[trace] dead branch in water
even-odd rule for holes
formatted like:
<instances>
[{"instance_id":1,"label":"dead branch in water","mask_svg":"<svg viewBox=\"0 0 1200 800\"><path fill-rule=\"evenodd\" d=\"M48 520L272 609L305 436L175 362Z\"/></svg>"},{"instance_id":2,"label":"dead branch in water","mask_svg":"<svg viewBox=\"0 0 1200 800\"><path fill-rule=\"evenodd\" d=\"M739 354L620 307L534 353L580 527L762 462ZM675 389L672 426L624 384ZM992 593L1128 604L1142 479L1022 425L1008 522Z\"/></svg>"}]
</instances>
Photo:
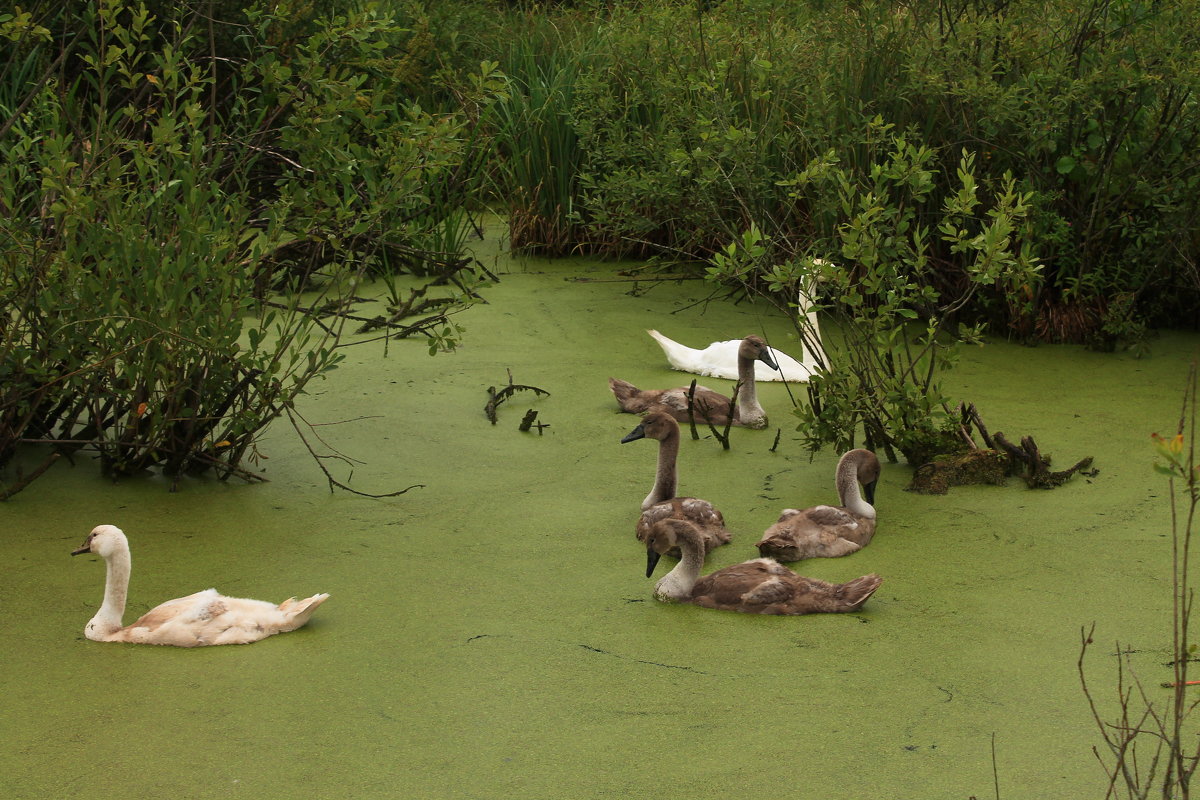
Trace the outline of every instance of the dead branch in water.
<instances>
[{"instance_id":1,"label":"dead branch in water","mask_svg":"<svg viewBox=\"0 0 1200 800\"><path fill-rule=\"evenodd\" d=\"M544 429L550 427L548 423L536 422L538 412L533 409L529 409L524 416L519 426L519 430L523 432L527 432L532 428L536 427L539 436L543 434Z\"/></svg>"},{"instance_id":2,"label":"dead branch in water","mask_svg":"<svg viewBox=\"0 0 1200 800\"><path fill-rule=\"evenodd\" d=\"M1000 432L991 435L973 404L959 405L953 434L964 445L959 452L942 455L916 467L909 489L913 491L938 494L945 493L950 486L984 483L1002 485L1009 476L1020 475L1029 488L1051 489L1061 485L1077 472L1095 476L1096 471L1087 472L1093 461L1092 457L1083 458L1067 470L1050 471L1050 458L1042 454L1031 436L1022 437L1020 446L1014 445ZM976 442L976 433L984 446Z\"/></svg>"},{"instance_id":3,"label":"dead branch in water","mask_svg":"<svg viewBox=\"0 0 1200 800\"><path fill-rule=\"evenodd\" d=\"M324 464L322 459L335 459L351 465L354 460L330 448L332 452L326 455L320 455L312 447L296 420L298 416L320 441L320 436L315 433L315 428L288 404L284 409L291 423L308 451L324 474L329 484L332 494L334 486L358 495L373 498L383 498L397 496L405 493L414 488L424 488L425 484L415 484L401 490L382 494L373 494L356 490L334 478ZM330 446L322 440L326 447Z\"/></svg>"},{"instance_id":4,"label":"dead branch in water","mask_svg":"<svg viewBox=\"0 0 1200 800\"><path fill-rule=\"evenodd\" d=\"M17 480L11 485L0 490L0 501L4 501L18 493L39 477L47 470L63 455L59 452L53 452L46 459L27 475L22 475L19 471Z\"/></svg>"},{"instance_id":5,"label":"dead branch in water","mask_svg":"<svg viewBox=\"0 0 1200 800\"><path fill-rule=\"evenodd\" d=\"M729 412L723 432L718 430L711 419L711 409L706 401L700 400L698 404L695 398L695 392L698 382L694 378L689 386L687 397L687 408L690 427L693 440L699 440L700 436L697 430L695 416L698 409L712 434L721 444L724 450L730 450L729 436L732 425L737 395L741 385L739 380L735 385L729 403Z\"/></svg>"},{"instance_id":6,"label":"dead branch in water","mask_svg":"<svg viewBox=\"0 0 1200 800\"><path fill-rule=\"evenodd\" d=\"M1091 466L1093 460L1090 456L1082 459L1069 469L1055 472L1049 471L1050 458L1042 455L1031 436L1022 437L1019 449L1011 443L998 431L994 437L996 442L1007 453L1014 464L1024 464L1023 477L1029 487L1047 489L1059 486L1071 477L1074 473L1085 470Z\"/></svg>"},{"instance_id":7,"label":"dead branch in water","mask_svg":"<svg viewBox=\"0 0 1200 800\"><path fill-rule=\"evenodd\" d=\"M510 369L506 370L508 374L508 385L497 391L494 386L489 386L487 390L489 398L484 410L487 417L493 425L497 424L497 407L510 398L518 391L533 391L535 394L549 396L549 392L541 388L529 385L514 384ZM538 423L539 433L543 427L549 427L543 423Z\"/></svg>"},{"instance_id":8,"label":"dead branch in water","mask_svg":"<svg viewBox=\"0 0 1200 800\"><path fill-rule=\"evenodd\" d=\"M695 392L697 385L697 380L692 378L687 395L687 408L689 425L692 439L697 441L700 438L696 427L695 418Z\"/></svg>"}]
</instances>

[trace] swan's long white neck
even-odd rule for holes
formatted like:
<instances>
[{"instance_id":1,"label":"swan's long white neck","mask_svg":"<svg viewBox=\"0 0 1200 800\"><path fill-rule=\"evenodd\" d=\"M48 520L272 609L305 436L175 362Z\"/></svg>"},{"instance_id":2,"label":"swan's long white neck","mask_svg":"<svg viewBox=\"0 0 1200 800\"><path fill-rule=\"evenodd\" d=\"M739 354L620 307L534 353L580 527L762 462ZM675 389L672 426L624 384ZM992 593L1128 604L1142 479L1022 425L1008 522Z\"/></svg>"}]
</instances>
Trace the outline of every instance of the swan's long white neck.
<instances>
[{"instance_id":1,"label":"swan's long white neck","mask_svg":"<svg viewBox=\"0 0 1200 800\"><path fill-rule=\"evenodd\" d=\"M103 604L84 630L89 639L103 640L105 636L114 632L122 627L122 620L126 602L131 569L130 551L126 548L119 548L106 558L106 582Z\"/></svg>"},{"instance_id":2,"label":"swan's long white neck","mask_svg":"<svg viewBox=\"0 0 1200 800\"><path fill-rule=\"evenodd\" d=\"M806 323L800 326L801 330L802 363L807 364L819 363L823 365L829 363L822 346L818 317L811 297L815 293L816 285L814 279L798 290L798 301L797 308L798 314L806 317Z\"/></svg>"},{"instance_id":3,"label":"swan's long white neck","mask_svg":"<svg viewBox=\"0 0 1200 800\"><path fill-rule=\"evenodd\" d=\"M698 535L692 536L680 536L678 542L682 558L674 568L656 583L655 590L656 596L662 599L677 601L690 600L693 589L700 576L704 560L704 545Z\"/></svg>"},{"instance_id":4,"label":"swan's long white neck","mask_svg":"<svg viewBox=\"0 0 1200 800\"><path fill-rule=\"evenodd\" d=\"M739 385L736 403L736 412L739 420L745 425L753 427L761 427L766 425L766 414L757 398L755 378L755 359L744 355L739 351L738 360L738 376Z\"/></svg>"},{"instance_id":5,"label":"swan's long white neck","mask_svg":"<svg viewBox=\"0 0 1200 800\"><path fill-rule=\"evenodd\" d=\"M858 477L858 463L856 459L843 456L838 465L836 476L836 486L843 507L849 511L861 517L874 519L876 515L875 509L862 497Z\"/></svg>"},{"instance_id":6,"label":"swan's long white neck","mask_svg":"<svg viewBox=\"0 0 1200 800\"><path fill-rule=\"evenodd\" d=\"M645 510L656 504L676 497L677 479L676 464L680 439L678 431L674 430L665 439L660 439L655 483L652 489L643 502L641 508Z\"/></svg>"}]
</instances>

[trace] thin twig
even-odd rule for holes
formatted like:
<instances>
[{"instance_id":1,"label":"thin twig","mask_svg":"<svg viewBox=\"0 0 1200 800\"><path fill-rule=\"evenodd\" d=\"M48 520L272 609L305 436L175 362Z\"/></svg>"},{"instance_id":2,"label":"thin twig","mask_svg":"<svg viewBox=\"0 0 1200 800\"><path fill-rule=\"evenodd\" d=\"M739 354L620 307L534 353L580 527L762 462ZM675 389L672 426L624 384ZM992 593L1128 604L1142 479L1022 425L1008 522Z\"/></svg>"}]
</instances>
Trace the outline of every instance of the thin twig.
<instances>
[{"instance_id":1,"label":"thin twig","mask_svg":"<svg viewBox=\"0 0 1200 800\"><path fill-rule=\"evenodd\" d=\"M359 491L335 479L322 462L323 458L330 457L317 454L309 443L296 420L297 415L289 404L285 409L287 416L306 448L325 476L330 486L331 494L334 486L357 495L375 498L383 498L401 495L415 488L424 488L425 484L415 484L401 490L382 494L376 494Z\"/></svg>"},{"instance_id":2,"label":"thin twig","mask_svg":"<svg viewBox=\"0 0 1200 800\"><path fill-rule=\"evenodd\" d=\"M63 454L55 452L49 455L46 460L41 463L32 471L29 474L19 477L17 481L4 489L0 489L0 501L4 501L18 493L39 477L55 463Z\"/></svg>"}]
</instances>

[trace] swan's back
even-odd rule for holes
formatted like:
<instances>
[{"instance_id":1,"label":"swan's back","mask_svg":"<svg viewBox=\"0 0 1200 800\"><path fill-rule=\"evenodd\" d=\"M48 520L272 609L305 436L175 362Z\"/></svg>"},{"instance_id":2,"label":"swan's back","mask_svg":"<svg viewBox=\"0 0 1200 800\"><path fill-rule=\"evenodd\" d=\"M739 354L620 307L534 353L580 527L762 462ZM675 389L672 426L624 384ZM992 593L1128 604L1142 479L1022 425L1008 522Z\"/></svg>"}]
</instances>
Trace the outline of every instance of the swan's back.
<instances>
[{"instance_id":1,"label":"swan's back","mask_svg":"<svg viewBox=\"0 0 1200 800\"><path fill-rule=\"evenodd\" d=\"M708 501L696 498L685 497L671 499L651 506L643 511L636 525L636 536L639 541L646 544L654 524L665 519L681 519L692 523L699 531L704 541L705 553L709 552L715 547L729 543L731 539L731 533L725 526L725 522L720 511ZM668 553L673 557L679 557L679 548L674 548Z\"/></svg>"},{"instance_id":2,"label":"swan's back","mask_svg":"<svg viewBox=\"0 0 1200 800\"><path fill-rule=\"evenodd\" d=\"M678 370L709 377L715 377L738 380L738 355L742 340L736 339L714 342L701 350L685 346L654 330L647 330L648 334L658 342L672 367ZM814 370L814 365L807 365L772 347L770 351L779 367L778 372L762 362L754 363L754 376L756 381L774 381L807 382Z\"/></svg>"},{"instance_id":3,"label":"swan's back","mask_svg":"<svg viewBox=\"0 0 1200 800\"><path fill-rule=\"evenodd\" d=\"M879 575L869 574L842 584L833 584L817 579L798 575L772 559L760 558L721 569L698 580L692 591L691 602L696 605L715 609L774 615L798 615L812 613L844 613L858 610L883 582Z\"/></svg>"},{"instance_id":4,"label":"swan's back","mask_svg":"<svg viewBox=\"0 0 1200 800\"><path fill-rule=\"evenodd\" d=\"M859 516L844 509L823 505L802 510L785 509L777 522L766 530L757 545L760 554L784 561L794 561L811 558L844 556L859 550L872 540L876 520Z\"/></svg>"},{"instance_id":5,"label":"swan's back","mask_svg":"<svg viewBox=\"0 0 1200 800\"><path fill-rule=\"evenodd\" d=\"M166 602L153 609L131 624L117 631L107 640L147 644L158 644L184 647L251 643L275 634L294 630L304 625L315 611L330 595L323 593L298 601L294 597L277 605L263 601L223 596L213 588Z\"/></svg>"}]
</instances>

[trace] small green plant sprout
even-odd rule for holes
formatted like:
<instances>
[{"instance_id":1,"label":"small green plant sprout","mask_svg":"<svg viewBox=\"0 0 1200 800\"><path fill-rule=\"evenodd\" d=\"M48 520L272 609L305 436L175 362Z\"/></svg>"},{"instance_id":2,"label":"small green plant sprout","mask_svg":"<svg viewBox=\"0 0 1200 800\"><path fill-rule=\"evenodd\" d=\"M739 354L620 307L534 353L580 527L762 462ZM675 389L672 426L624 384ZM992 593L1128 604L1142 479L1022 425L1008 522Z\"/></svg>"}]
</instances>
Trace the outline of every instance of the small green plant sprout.
<instances>
[{"instance_id":1,"label":"small green plant sprout","mask_svg":"<svg viewBox=\"0 0 1200 800\"><path fill-rule=\"evenodd\" d=\"M1181 477L1187 480L1190 472L1184 457L1184 437L1181 432L1170 438L1165 437L1154 432L1151 436L1156 452L1167 462L1156 461L1153 468L1158 472L1173 478Z\"/></svg>"}]
</instances>

